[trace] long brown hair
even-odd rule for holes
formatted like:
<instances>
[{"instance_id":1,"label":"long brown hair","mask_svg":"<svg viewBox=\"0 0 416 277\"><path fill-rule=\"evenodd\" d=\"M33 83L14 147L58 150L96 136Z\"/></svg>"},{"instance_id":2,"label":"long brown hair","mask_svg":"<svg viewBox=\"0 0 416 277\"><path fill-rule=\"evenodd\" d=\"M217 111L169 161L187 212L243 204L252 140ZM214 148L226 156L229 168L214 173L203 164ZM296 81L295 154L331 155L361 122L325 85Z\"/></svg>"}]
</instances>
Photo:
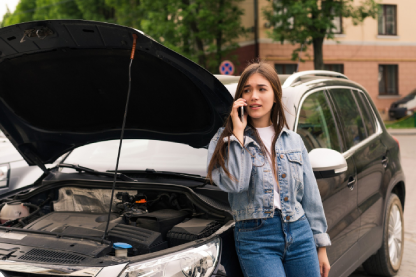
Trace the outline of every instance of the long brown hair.
<instances>
[{"instance_id":1,"label":"long brown hair","mask_svg":"<svg viewBox=\"0 0 416 277\"><path fill-rule=\"evenodd\" d=\"M260 74L270 82L274 94L274 98L276 102L273 106L271 112L271 119L275 134L272 141L271 153L268 152L258 133L256 128L253 125L249 115L247 119L247 126L251 127L254 131L255 139L258 143L264 156L271 156L272 165L271 165L276 182L278 183L276 164L276 156L275 145L278 137L284 127L284 126L288 127L285 116L282 101L282 90L280 81L276 72L272 66L263 62L257 62L249 65L243 72L240 77L236 92L234 97L234 101L242 97L244 87L250 76L256 73ZM231 175L225 164L225 155L226 146L230 147L230 137L233 133L233 124L230 114L225 123L224 130L219 138L215 149L209 164L207 176L212 183L212 171L216 168L221 167L229 178L233 180L238 180L236 177ZM228 136L228 144L226 145L223 139Z\"/></svg>"}]
</instances>

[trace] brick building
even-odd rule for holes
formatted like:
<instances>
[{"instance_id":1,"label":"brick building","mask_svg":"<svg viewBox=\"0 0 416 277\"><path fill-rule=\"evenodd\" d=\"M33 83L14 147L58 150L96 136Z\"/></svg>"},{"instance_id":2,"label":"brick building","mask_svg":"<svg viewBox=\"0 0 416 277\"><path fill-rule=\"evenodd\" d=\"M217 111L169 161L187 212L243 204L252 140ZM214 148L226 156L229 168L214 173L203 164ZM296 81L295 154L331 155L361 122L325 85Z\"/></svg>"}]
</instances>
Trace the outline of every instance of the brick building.
<instances>
[{"instance_id":1,"label":"brick building","mask_svg":"<svg viewBox=\"0 0 416 277\"><path fill-rule=\"evenodd\" d=\"M354 26L349 18L335 18L334 23L338 26L335 40L325 40L323 48L324 62L326 69L342 72L352 80L362 84L370 94L381 114L387 116L386 111L391 103L406 95L416 88L416 36L413 30L412 20L416 9L416 1L410 0L383 0L378 18L368 18L362 24ZM271 3L266 0L246 0L240 4L245 11L242 21L245 27L253 27L253 32L247 37L239 39L240 48L236 52L240 64L237 68L237 74L241 73L248 61L256 58L256 51L261 59L273 63L278 73L293 73L297 67L297 63L291 60L292 50L300 45L283 44L271 40L266 33L271 30L264 19L262 9ZM299 64L299 71L309 70L313 69L313 58L312 46L310 46L308 52L312 60L308 60L303 52L302 57L307 61ZM257 11L257 41L255 37L254 27L256 20ZM355 0L357 5L361 1Z\"/></svg>"}]
</instances>

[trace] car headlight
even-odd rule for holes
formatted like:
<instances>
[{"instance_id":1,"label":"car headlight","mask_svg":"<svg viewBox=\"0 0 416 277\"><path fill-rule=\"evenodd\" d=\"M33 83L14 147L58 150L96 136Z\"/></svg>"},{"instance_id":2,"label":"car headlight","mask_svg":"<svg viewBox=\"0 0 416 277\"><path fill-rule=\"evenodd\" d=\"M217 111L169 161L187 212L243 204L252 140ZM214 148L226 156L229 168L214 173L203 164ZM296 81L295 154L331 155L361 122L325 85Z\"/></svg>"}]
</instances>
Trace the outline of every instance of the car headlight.
<instances>
[{"instance_id":1,"label":"car headlight","mask_svg":"<svg viewBox=\"0 0 416 277\"><path fill-rule=\"evenodd\" d=\"M128 277L189 277L206 277L211 276L218 263L220 252L220 238L216 238L208 243L198 247L188 249L175 253L129 265L125 271L119 276Z\"/></svg>"},{"instance_id":2,"label":"car headlight","mask_svg":"<svg viewBox=\"0 0 416 277\"><path fill-rule=\"evenodd\" d=\"M1 164L0 167L0 187L6 187L8 184L9 164Z\"/></svg>"}]
</instances>

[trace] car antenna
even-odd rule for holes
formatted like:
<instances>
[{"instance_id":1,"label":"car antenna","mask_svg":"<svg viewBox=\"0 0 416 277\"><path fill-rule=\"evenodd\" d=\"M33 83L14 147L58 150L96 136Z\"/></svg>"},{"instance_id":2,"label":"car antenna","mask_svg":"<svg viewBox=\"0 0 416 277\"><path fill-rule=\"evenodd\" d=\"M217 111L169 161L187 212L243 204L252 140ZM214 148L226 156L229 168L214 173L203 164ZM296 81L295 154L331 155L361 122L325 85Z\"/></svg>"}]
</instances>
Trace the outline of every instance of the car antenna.
<instances>
[{"instance_id":1,"label":"car antenna","mask_svg":"<svg viewBox=\"0 0 416 277\"><path fill-rule=\"evenodd\" d=\"M122 145L122 141L123 139L126 120L129 102L130 95L131 91L131 68L135 53L136 45L138 36L136 34L132 34L133 38L133 42L132 49L129 66L129 83L126 103L123 121L119 146L116 164L113 183L108 214L107 222L104 234L102 240L102 244L107 237L107 234L110 221L113 200L117 177L119 161Z\"/></svg>"}]
</instances>

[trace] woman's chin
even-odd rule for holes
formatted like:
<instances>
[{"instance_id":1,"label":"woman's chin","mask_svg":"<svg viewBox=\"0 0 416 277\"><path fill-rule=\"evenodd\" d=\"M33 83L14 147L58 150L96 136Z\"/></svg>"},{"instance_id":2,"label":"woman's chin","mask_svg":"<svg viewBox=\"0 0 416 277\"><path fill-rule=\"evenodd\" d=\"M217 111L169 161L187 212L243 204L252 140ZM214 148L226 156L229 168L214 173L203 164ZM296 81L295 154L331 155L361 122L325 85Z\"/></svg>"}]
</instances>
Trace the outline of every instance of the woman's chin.
<instances>
[{"instance_id":1,"label":"woman's chin","mask_svg":"<svg viewBox=\"0 0 416 277\"><path fill-rule=\"evenodd\" d=\"M259 114L253 113L255 114L248 114L249 116L250 117L255 120L260 119L265 115Z\"/></svg>"}]
</instances>

